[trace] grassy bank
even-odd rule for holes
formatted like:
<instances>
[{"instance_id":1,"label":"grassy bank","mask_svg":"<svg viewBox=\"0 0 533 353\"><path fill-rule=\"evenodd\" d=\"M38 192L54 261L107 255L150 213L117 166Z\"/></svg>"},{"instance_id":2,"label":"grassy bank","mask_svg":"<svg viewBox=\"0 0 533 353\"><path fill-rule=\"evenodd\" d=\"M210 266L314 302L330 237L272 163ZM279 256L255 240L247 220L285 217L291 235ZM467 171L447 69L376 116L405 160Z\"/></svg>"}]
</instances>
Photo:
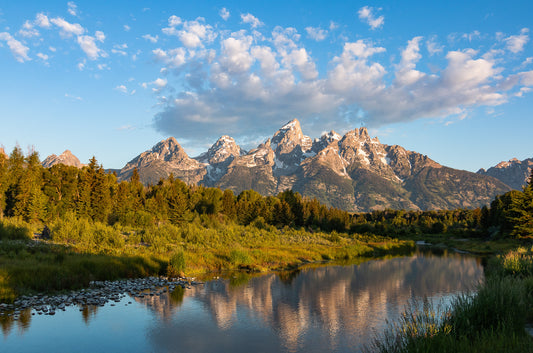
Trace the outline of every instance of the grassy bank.
<instances>
[{"instance_id":1,"label":"grassy bank","mask_svg":"<svg viewBox=\"0 0 533 353\"><path fill-rule=\"evenodd\" d=\"M241 269L249 271L260 272L276 269L294 268L304 263L324 261L348 261L362 257L371 257L412 251L415 244L411 241L401 241L384 237L353 234L313 232L308 230L287 228L279 229L262 223L245 226L233 224L222 224L206 218L205 222L187 223L181 226L166 224L157 227L137 228L107 225L82 219L67 218L50 225L52 239L35 241L31 238L38 226L27 224L16 219L3 219L0 223L0 302L9 302L23 294L74 289L87 286L91 280L105 280L140 277L154 275L196 275L209 272Z\"/></svg>"},{"instance_id":2,"label":"grassy bank","mask_svg":"<svg viewBox=\"0 0 533 353\"><path fill-rule=\"evenodd\" d=\"M533 321L533 248L521 248L490 259L485 282L478 289L477 293L458 296L449 309L442 312L427 303L412 303L398 322L390 326L382 336L378 337L369 351L375 352L533 352L533 338L527 334L524 328L526 323Z\"/></svg>"}]
</instances>

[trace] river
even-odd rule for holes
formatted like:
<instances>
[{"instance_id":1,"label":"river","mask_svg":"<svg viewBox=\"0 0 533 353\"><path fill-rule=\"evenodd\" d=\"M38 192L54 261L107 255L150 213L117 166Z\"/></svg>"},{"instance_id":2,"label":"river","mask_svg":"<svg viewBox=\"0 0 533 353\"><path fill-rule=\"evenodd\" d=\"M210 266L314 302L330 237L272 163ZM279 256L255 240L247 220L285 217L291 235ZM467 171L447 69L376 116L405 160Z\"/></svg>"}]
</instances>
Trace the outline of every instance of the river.
<instances>
[{"instance_id":1,"label":"river","mask_svg":"<svg viewBox=\"0 0 533 353\"><path fill-rule=\"evenodd\" d=\"M52 316L36 315L35 311L27 310L15 321L7 317L0 317L0 323L3 333L0 343L0 352L261 352L358 352L386 327L386 321L395 321L411 298L428 298L431 302L447 305L455 295L474 289L476 284L483 280L483 266L480 258L446 251L436 254L429 251L418 251L410 256L370 260L357 265L308 267L295 272L272 273L257 276L235 273L225 279L219 278L207 281L203 284L153 297L133 298L127 296L118 303L109 303L102 307L68 307Z\"/></svg>"}]
</instances>

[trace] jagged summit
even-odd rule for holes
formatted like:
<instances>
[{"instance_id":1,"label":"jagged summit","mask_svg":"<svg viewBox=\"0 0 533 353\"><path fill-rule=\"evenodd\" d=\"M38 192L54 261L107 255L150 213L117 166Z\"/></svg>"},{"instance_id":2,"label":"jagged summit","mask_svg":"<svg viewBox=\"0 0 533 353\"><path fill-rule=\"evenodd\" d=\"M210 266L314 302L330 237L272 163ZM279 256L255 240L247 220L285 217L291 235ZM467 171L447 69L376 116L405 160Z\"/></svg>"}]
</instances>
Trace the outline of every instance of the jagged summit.
<instances>
[{"instance_id":1,"label":"jagged summit","mask_svg":"<svg viewBox=\"0 0 533 353\"><path fill-rule=\"evenodd\" d=\"M58 156L54 154L49 156L41 163L43 167L48 168L52 167L54 165L58 164L62 164L79 168L83 167L83 165L80 161L71 151L67 149L63 153Z\"/></svg>"},{"instance_id":2,"label":"jagged summit","mask_svg":"<svg viewBox=\"0 0 533 353\"><path fill-rule=\"evenodd\" d=\"M244 190L252 189L264 195L274 195L288 189L300 192L304 196L317 199L325 204L354 212L389 208L416 209L445 209L478 207L487 204L497 195L508 191L509 187L496 179L477 174L444 167L424 155L396 146L382 145L377 137L371 137L365 127L353 129L342 136L331 130L314 140L303 134L299 121L294 119L283 126L270 138L256 148L246 152L238 146L233 138L223 135L206 152L195 158L190 158L173 137L158 143L151 149L142 153L127 164L118 175L120 180L127 180L136 167L144 184L155 183L171 174L190 184L199 184L229 189L237 194Z\"/></svg>"},{"instance_id":3,"label":"jagged summit","mask_svg":"<svg viewBox=\"0 0 533 353\"><path fill-rule=\"evenodd\" d=\"M145 151L126 164L121 170L118 176L119 180L126 180L130 178L134 169L138 170L141 180L147 184L156 184L161 178L165 178L171 173L188 183L195 184L201 180L206 173L205 168L197 161L189 157L185 151L173 136L154 145L151 150Z\"/></svg>"},{"instance_id":4,"label":"jagged summit","mask_svg":"<svg viewBox=\"0 0 533 353\"><path fill-rule=\"evenodd\" d=\"M202 163L215 164L221 163L230 162L236 157L247 153L239 146L237 144L233 138L227 135L223 135L210 147L208 151L195 158L197 160Z\"/></svg>"},{"instance_id":5,"label":"jagged summit","mask_svg":"<svg viewBox=\"0 0 533 353\"><path fill-rule=\"evenodd\" d=\"M153 158L162 160L169 161L181 160L189 158L185 151L177 141L174 137L170 137L158 143L149 151L145 152L139 156L146 163L153 159Z\"/></svg>"},{"instance_id":6,"label":"jagged summit","mask_svg":"<svg viewBox=\"0 0 533 353\"><path fill-rule=\"evenodd\" d=\"M310 137L304 135L301 129L300 123L297 119L293 119L276 132L271 139L271 146L274 151L278 154L282 153L286 153L293 150L296 146L300 146L301 151L308 151L312 146L312 141Z\"/></svg>"},{"instance_id":7,"label":"jagged summit","mask_svg":"<svg viewBox=\"0 0 533 353\"><path fill-rule=\"evenodd\" d=\"M507 161L503 161L492 167L487 170L481 169L477 172L478 174L491 176L500 180L514 189L520 190L526 184L528 179L531 174L531 171L533 167L533 158L525 159L521 161L516 158L514 158Z\"/></svg>"}]
</instances>

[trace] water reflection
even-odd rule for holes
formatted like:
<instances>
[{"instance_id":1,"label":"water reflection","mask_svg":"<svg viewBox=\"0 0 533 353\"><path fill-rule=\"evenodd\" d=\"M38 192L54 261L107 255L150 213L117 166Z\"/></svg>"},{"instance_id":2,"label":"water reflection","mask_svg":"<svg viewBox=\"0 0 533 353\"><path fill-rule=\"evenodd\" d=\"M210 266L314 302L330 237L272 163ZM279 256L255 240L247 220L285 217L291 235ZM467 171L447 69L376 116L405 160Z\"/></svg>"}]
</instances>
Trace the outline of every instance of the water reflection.
<instances>
[{"instance_id":1,"label":"water reflection","mask_svg":"<svg viewBox=\"0 0 533 353\"><path fill-rule=\"evenodd\" d=\"M144 342L129 350L168 352L188 350L199 352L231 351L236 352L268 352L283 351L290 352L357 351L373 337L374 333L382 330L387 319L394 320L402 311L410 298L426 296L436 301L472 289L483 277L483 266L479 258L446 252L439 256L419 252L412 256L380 260L372 260L358 265L317 267L290 272L283 272L254 277L246 274L236 274L227 279L214 280L185 290L180 287L172 293L141 298L126 298L115 307L82 307L81 320L87 328L104 325L99 317L114 318L127 328L134 322L143 322L145 336L126 329L124 335L133 335ZM16 325L20 337L28 330L31 334L30 323L31 319L53 322L59 317L34 317L30 311L21 314L16 324L7 318L0 318L5 340ZM109 331L103 340L116 340ZM93 348L89 345L85 348L89 351Z\"/></svg>"},{"instance_id":2,"label":"water reflection","mask_svg":"<svg viewBox=\"0 0 533 353\"><path fill-rule=\"evenodd\" d=\"M241 326L244 320L249 326L261 326L276 333L280 345L276 350L296 351L343 350L356 349L384 327L385 319L393 319L399 315L410 298L427 296L435 300L464 291L472 290L483 277L483 270L480 259L451 253L440 256L418 253L415 256L366 262L357 266L338 267L334 266L314 268L292 273L271 274L253 278L237 287L232 281L221 280L209 282L204 286L185 291L186 300L191 299L220 331L236 333L235 344L228 347L233 351L246 351L250 345L240 345L241 338L237 335L247 332ZM172 351L173 342L182 338L179 334L167 337L161 332L177 332L183 329L179 317L171 324L172 330L158 325L152 329L152 343L162 351Z\"/></svg>"}]
</instances>

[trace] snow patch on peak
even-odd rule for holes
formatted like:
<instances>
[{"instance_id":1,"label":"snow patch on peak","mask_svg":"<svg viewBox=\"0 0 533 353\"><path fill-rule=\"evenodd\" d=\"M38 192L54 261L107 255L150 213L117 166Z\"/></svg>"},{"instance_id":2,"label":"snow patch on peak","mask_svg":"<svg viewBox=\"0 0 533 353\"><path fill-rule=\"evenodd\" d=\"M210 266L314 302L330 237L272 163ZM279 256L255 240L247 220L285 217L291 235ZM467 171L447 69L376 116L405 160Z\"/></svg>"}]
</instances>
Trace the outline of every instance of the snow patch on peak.
<instances>
[{"instance_id":1,"label":"snow patch on peak","mask_svg":"<svg viewBox=\"0 0 533 353\"><path fill-rule=\"evenodd\" d=\"M299 121L296 119L294 119L284 125L280 130L290 130L298 126L299 126Z\"/></svg>"}]
</instances>

